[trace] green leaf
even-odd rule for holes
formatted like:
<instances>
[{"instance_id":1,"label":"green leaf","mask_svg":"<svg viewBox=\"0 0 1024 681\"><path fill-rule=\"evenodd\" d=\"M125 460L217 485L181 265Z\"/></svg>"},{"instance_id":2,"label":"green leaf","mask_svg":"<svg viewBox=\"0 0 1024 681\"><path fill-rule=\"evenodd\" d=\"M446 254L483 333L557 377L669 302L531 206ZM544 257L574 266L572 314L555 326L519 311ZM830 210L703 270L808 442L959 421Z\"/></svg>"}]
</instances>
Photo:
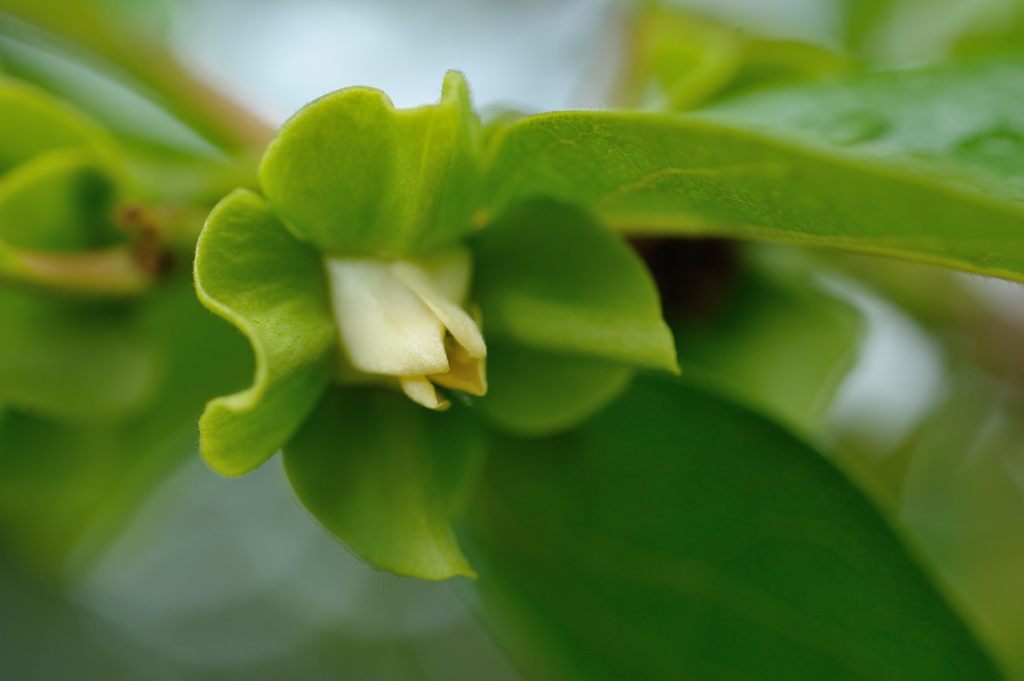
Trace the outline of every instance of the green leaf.
<instances>
[{"instance_id":1,"label":"green leaf","mask_svg":"<svg viewBox=\"0 0 1024 681\"><path fill-rule=\"evenodd\" d=\"M104 165L88 153L73 149L43 153L0 176L0 241L22 249L53 251L69 251L102 247L124 240L124 235L117 231L110 219L117 190Z\"/></svg>"},{"instance_id":2,"label":"green leaf","mask_svg":"<svg viewBox=\"0 0 1024 681\"><path fill-rule=\"evenodd\" d=\"M1013 202L1019 207L1024 199L1024 177L1020 171L1024 160L1024 116L1018 103L1024 95L1024 56L972 60L925 69L859 74L823 82L767 90L732 99L700 113L701 117L736 125L836 153L929 172L965 184L994 199Z\"/></svg>"},{"instance_id":3,"label":"green leaf","mask_svg":"<svg viewBox=\"0 0 1024 681\"><path fill-rule=\"evenodd\" d=\"M635 366L677 371L672 335L663 321L657 290L643 262L624 241L575 208L548 202L540 202L517 207L488 227L473 241L476 272L475 299L483 309L486 336L554 353L575 354Z\"/></svg>"},{"instance_id":4,"label":"green leaf","mask_svg":"<svg viewBox=\"0 0 1024 681\"><path fill-rule=\"evenodd\" d=\"M633 102L651 98L651 89L673 110L683 110L708 99L724 87L734 77L742 62L743 38L738 32L728 27L681 12L655 8L642 12L633 29L630 70L627 85L627 98Z\"/></svg>"},{"instance_id":5,"label":"green leaf","mask_svg":"<svg viewBox=\"0 0 1024 681\"><path fill-rule=\"evenodd\" d=\"M884 26L886 20L900 3L896 0L839 0L838 4L842 26L842 37L846 45L851 48L862 51L870 47L869 43L874 33Z\"/></svg>"},{"instance_id":6,"label":"green leaf","mask_svg":"<svg viewBox=\"0 0 1024 681\"><path fill-rule=\"evenodd\" d=\"M445 579L456 576L476 576L459 549L451 522L482 461L483 441L464 412L433 413L415 405L396 392L368 389L334 389L325 396L313 416L285 449L285 464L290 480L303 503L324 526L374 567L403 575L429 579Z\"/></svg>"},{"instance_id":7,"label":"green leaf","mask_svg":"<svg viewBox=\"0 0 1024 681\"><path fill-rule=\"evenodd\" d=\"M1024 514L1024 489L1019 483L1021 443L1024 439L1024 402L1019 391L1007 388L1007 383L970 364L954 368L939 403L916 426L912 437L901 450L888 456L858 457L860 465L873 465L872 479L883 481L902 523L912 530L925 556L932 560L948 583L956 585L961 601L975 613L988 640L1010 668L1008 676L1015 679L1024 675L1024 652L1019 644L1021 628L1024 624L1024 586L1018 578L1017 566L1024 560L1024 535L1021 531ZM961 336L953 342L962 344Z\"/></svg>"},{"instance_id":8,"label":"green leaf","mask_svg":"<svg viewBox=\"0 0 1024 681\"><path fill-rule=\"evenodd\" d=\"M4 474L0 478L0 541L9 556L47 576L65 576L98 555L107 542L133 517L133 512L168 472L195 453L196 423L208 398L242 383L252 371L243 338L201 307L188 280L183 277L153 291L142 309L132 317L132 325L116 329L120 342L141 342L160 368L146 409L116 423L88 422L58 422L10 408L0 414L0 438ZM68 365L78 352L96 362L103 357L89 347L52 354ZM132 381L135 368L121 364L109 377L118 381ZM76 367L60 365L53 371L73 380ZM82 396L78 408L86 408L95 397Z\"/></svg>"},{"instance_id":9,"label":"green leaf","mask_svg":"<svg viewBox=\"0 0 1024 681\"><path fill-rule=\"evenodd\" d=\"M710 113L704 118L616 112L571 112L540 115L511 124L496 135L490 149L486 187L490 214L496 215L522 200L544 197L584 206L610 226L627 233L698 234L795 242L893 256L1024 281L1024 219L1019 176L1005 170L1024 158L1024 125L1017 102L1024 96L1024 58L924 71L917 80L890 80L893 91L916 82L913 96L872 99L871 120L849 121L844 143L872 141L871 148L892 151L855 154L838 142L826 146L818 137L802 140L797 129L781 133L769 130L759 115L741 123L736 114ZM897 123L901 134L888 143L884 132ZM927 164L916 158L922 148L934 150ZM992 117L1004 117L994 129ZM954 122L939 125L939 116Z\"/></svg>"},{"instance_id":10,"label":"green leaf","mask_svg":"<svg viewBox=\"0 0 1024 681\"><path fill-rule=\"evenodd\" d=\"M398 256L442 246L458 239L470 229L479 189L479 122L470 107L467 87L461 75L451 71L445 78L440 104L398 111L383 92L367 88L350 88L326 95L303 108L286 123L267 150L260 167L260 179L265 194L288 228L299 238L334 256Z\"/></svg>"},{"instance_id":11,"label":"green leaf","mask_svg":"<svg viewBox=\"0 0 1024 681\"><path fill-rule=\"evenodd\" d=\"M200 449L210 467L225 475L243 474L259 466L285 444L314 407L331 374L335 345L335 332L327 298L327 286L322 261L316 252L298 241L280 224L262 198L246 190L238 190L224 199L212 212L198 243L195 264L195 284L201 302L245 333L255 353L256 369L252 385L244 391L211 400L200 421Z\"/></svg>"},{"instance_id":12,"label":"green leaf","mask_svg":"<svg viewBox=\"0 0 1024 681\"><path fill-rule=\"evenodd\" d=\"M98 303L39 295L3 286L0 297L0 399L20 409L51 418L76 422L120 420L141 408L149 397L160 370L158 359L137 328L136 308L130 305ZM19 113L48 124L36 141L41 149L62 139L69 146L41 152L0 175L0 281L34 282L38 275L59 275L46 269L50 261L39 253L101 248L125 239L111 223L110 214L119 189L108 166L87 144L90 134L75 127L79 121L29 91L0 87L0 115ZM15 136L16 147L27 153L31 128ZM24 111L10 104L4 97L24 96ZM0 141L0 156L13 148ZM46 118L55 111L70 118L70 123L57 116ZM85 268L79 271L88 278L94 275ZM73 255L65 262L73 264Z\"/></svg>"},{"instance_id":13,"label":"green leaf","mask_svg":"<svg viewBox=\"0 0 1024 681\"><path fill-rule=\"evenodd\" d=\"M744 59L738 71L729 83L716 95L716 100L743 91L776 87L786 83L820 79L851 69L852 63L847 57L815 44L791 40L778 40L758 38L748 38L744 45Z\"/></svg>"},{"instance_id":14,"label":"green leaf","mask_svg":"<svg viewBox=\"0 0 1024 681\"><path fill-rule=\"evenodd\" d=\"M110 165L91 152L80 149L64 149L41 154L0 176L0 281L32 286L75 296L118 297L147 291L158 273L142 259L111 219L115 202L122 192Z\"/></svg>"},{"instance_id":15,"label":"green leaf","mask_svg":"<svg viewBox=\"0 0 1024 681\"><path fill-rule=\"evenodd\" d=\"M18 290L0 289L0 398L0 402L55 419L82 423L94 420L106 421L119 420L145 406L161 371L159 360L137 327L133 306L65 300Z\"/></svg>"},{"instance_id":16,"label":"green leaf","mask_svg":"<svg viewBox=\"0 0 1024 681\"><path fill-rule=\"evenodd\" d=\"M110 143L110 139L102 129L73 109L44 93L29 86L6 79L0 79L0 173L47 151L70 148L87 148L99 153Z\"/></svg>"},{"instance_id":17,"label":"green leaf","mask_svg":"<svg viewBox=\"0 0 1024 681\"><path fill-rule=\"evenodd\" d=\"M643 10L633 26L629 68L624 95L628 102L645 102L672 110L685 110L739 90L768 85L781 81L815 78L841 69L847 64L845 59L818 46L794 41L756 38L731 26L678 10L655 7Z\"/></svg>"},{"instance_id":18,"label":"green leaf","mask_svg":"<svg viewBox=\"0 0 1024 681\"><path fill-rule=\"evenodd\" d=\"M560 355L500 342L490 342L487 367L489 388L485 396L471 401L476 413L493 426L513 434L533 436L549 434L574 427L605 406L625 388L634 372L627 366L575 355Z\"/></svg>"},{"instance_id":19,"label":"green leaf","mask_svg":"<svg viewBox=\"0 0 1024 681\"><path fill-rule=\"evenodd\" d=\"M1024 4L1017 0L990 2L976 2L972 0L936 0L929 2L914 0L833 0L835 25L840 31L836 38L843 41L848 50L868 57L877 63L902 65L932 63L946 59L953 55L968 53L979 54L995 54L1019 51Z\"/></svg>"},{"instance_id":20,"label":"green leaf","mask_svg":"<svg viewBox=\"0 0 1024 681\"><path fill-rule=\"evenodd\" d=\"M85 0L71 4L60 0L0 0L0 32L17 44L27 45L46 56L56 56L77 62L79 68L101 74L110 80L119 80L138 91L222 149L243 156L261 150L270 135L264 123L188 71L167 44L165 27L154 24L152 15L143 21L145 2L112 3L107 0ZM84 84L79 80L75 89L81 89Z\"/></svg>"},{"instance_id":21,"label":"green leaf","mask_svg":"<svg viewBox=\"0 0 1024 681\"><path fill-rule=\"evenodd\" d=\"M16 127L0 129L0 280L81 296L119 297L147 291L157 273L138 257L112 222L113 207L128 183L110 137L73 111L31 89L0 81L0 121L9 121Z\"/></svg>"},{"instance_id":22,"label":"green leaf","mask_svg":"<svg viewBox=\"0 0 1024 681\"><path fill-rule=\"evenodd\" d=\"M746 255L744 268L712 315L673 322L683 374L691 381L698 379L809 437L820 436L823 419L835 393L858 357L866 325L860 313L850 304L830 294L816 278L814 267L800 261L799 254L776 248L764 247Z\"/></svg>"},{"instance_id":23,"label":"green leaf","mask_svg":"<svg viewBox=\"0 0 1024 681\"><path fill-rule=\"evenodd\" d=\"M631 391L577 432L543 442L497 441L468 518L464 544L479 573L478 587L492 625L538 679L808 679L997 679L999 673L878 512L843 476L817 453L777 427L737 407L684 386L663 381L639 381Z\"/></svg>"}]
</instances>

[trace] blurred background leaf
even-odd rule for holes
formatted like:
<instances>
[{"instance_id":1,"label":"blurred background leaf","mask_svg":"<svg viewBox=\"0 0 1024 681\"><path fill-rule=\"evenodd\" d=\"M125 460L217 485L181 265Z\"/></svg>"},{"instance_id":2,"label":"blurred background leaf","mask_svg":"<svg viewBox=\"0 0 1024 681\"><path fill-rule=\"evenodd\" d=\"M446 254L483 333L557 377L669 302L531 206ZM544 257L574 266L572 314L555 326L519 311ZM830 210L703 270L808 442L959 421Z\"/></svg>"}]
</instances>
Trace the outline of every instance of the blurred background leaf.
<instances>
[{"instance_id":1,"label":"blurred background leaf","mask_svg":"<svg viewBox=\"0 0 1024 681\"><path fill-rule=\"evenodd\" d=\"M684 376L691 381L699 380L759 410L816 442L823 438L822 425L833 399L860 354L866 322L856 307L828 290L823 271L796 252L763 247L743 250L740 263L725 267L739 269L709 310L677 309L676 334ZM686 241L651 262L656 272L671 272L672 263L685 262ZM663 290L676 291L694 281L683 278L662 283Z\"/></svg>"},{"instance_id":2,"label":"blurred background leaf","mask_svg":"<svg viewBox=\"0 0 1024 681\"><path fill-rule=\"evenodd\" d=\"M137 3L134 12L124 12L133 3L78 0L69 3L58 0L4 0L0 5L0 21L0 31L22 42L49 45L52 50L69 49L82 60L92 60L98 69L116 72L213 143L231 152L259 151L268 138L269 130L265 125L229 99L190 74L171 51L167 49L159 28L163 22L149 20L162 8L160 3Z\"/></svg>"},{"instance_id":3,"label":"blurred background leaf","mask_svg":"<svg viewBox=\"0 0 1024 681\"><path fill-rule=\"evenodd\" d=\"M622 106L644 105L654 108L682 111L743 91L803 80L814 80L852 68L853 62L840 53L812 43L793 40L763 38L702 16L664 9L656 5L639 13L633 21L627 45L627 63L617 99Z\"/></svg>"},{"instance_id":4,"label":"blurred background leaf","mask_svg":"<svg viewBox=\"0 0 1024 681\"><path fill-rule=\"evenodd\" d=\"M3 474L0 478L0 527L8 554L26 561L50 577L73 578L80 566L73 563L94 557L129 518L132 511L166 475L195 453L196 422L207 399L246 380L250 359L243 340L200 307L188 282L181 281L158 292L129 329L154 356L161 370L147 410L121 422L66 425L35 415L8 409L0 418ZM138 371L126 371L122 379L136 380ZM72 351L60 355L72 362L76 356ZM78 360L84 366L91 366L84 357Z\"/></svg>"}]
</instances>

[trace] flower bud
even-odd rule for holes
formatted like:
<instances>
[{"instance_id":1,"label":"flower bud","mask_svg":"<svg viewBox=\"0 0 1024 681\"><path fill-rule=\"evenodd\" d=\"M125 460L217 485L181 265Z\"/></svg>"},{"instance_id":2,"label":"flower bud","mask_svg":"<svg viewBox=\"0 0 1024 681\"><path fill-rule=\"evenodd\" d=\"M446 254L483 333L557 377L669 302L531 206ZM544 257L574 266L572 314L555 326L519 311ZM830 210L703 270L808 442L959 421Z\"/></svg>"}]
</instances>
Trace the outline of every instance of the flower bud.
<instances>
[{"instance_id":1,"label":"flower bud","mask_svg":"<svg viewBox=\"0 0 1024 681\"><path fill-rule=\"evenodd\" d=\"M344 363L359 375L394 378L411 399L431 409L446 409L450 404L436 392L437 385L480 396L486 392L485 361L487 350L479 326L463 307L469 290L472 260L467 249L456 248L416 260L326 259L333 313Z\"/></svg>"}]
</instances>

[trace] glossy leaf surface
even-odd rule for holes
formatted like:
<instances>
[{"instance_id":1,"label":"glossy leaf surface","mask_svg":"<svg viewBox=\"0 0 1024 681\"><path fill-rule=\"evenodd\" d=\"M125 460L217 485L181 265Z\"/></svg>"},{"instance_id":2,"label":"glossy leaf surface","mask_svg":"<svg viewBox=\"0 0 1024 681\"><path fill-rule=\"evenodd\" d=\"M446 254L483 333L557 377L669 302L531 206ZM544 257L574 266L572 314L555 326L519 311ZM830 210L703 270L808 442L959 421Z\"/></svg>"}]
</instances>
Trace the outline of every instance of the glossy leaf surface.
<instances>
[{"instance_id":1,"label":"glossy leaf surface","mask_svg":"<svg viewBox=\"0 0 1024 681\"><path fill-rule=\"evenodd\" d=\"M980 59L922 69L858 74L818 83L771 89L731 99L701 113L701 117L727 122L849 156L875 160L938 174L993 198L1022 204L1024 200L1024 113L1018 103L1024 95L1024 57Z\"/></svg>"},{"instance_id":2,"label":"glossy leaf surface","mask_svg":"<svg viewBox=\"0 0 1024 681\"><path fill-rule=\"evenodd\" d=\"M674 382L640 381L614 405L574 433L542 442L505 440L495 445L466 532L483 602L494 625L518 651L525 666L537 679L906 679L997 679L999 673L881 516L850 483L814 451L774 425L730 404Z\"/></svg>"},{"instance_id":3,"label":"glossy leaf surface","mask_svg":"<svg viewBox=\"0 0 1024 681\"><path fill-rule=\"evenodd\" d=\"M623 112L569 112L539 115L512 123L494 138L489 158L487 192L492 215L528 198L545 197L584 206L614 228L627 233L708 234L763 240L779 240L887 255L1024 281L1024 208L1019 201L1023 130L1017 103L1024 94L1024 61L1013 59L996 64L983 62L927 72L919 76L929 97L874 97L872 114L883 121L848 121L847 144L882 135L872 143L884 149L884 134L894 122L906 121L906 130L892 139L886 153L852 153L840 143L823 144L819 133L802 134L799 125L781 132L771 129L768 114L707 113L699 118ZM956 151L966 138L991 136L993 142L979 141L982 152L970 152L966 160ZM929 127L932 109L955 123ZM917 159L919 150L933 150L931 159ZM893 91L915 81L894 80ZM1004 115L996 131L991 116Z\"/></svg>"}]
</instances>

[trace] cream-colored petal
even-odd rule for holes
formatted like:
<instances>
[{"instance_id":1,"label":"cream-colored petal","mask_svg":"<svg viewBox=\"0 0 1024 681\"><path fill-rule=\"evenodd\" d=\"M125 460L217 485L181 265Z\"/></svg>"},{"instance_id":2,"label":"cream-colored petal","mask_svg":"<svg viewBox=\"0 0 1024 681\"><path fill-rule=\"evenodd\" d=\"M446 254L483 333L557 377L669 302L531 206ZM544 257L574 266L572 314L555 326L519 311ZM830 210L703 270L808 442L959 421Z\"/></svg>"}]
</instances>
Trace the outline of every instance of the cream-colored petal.
<instances>
[{"instance_id":1,"label":"cream-colored petal","mask_svg":"<svg viewBox=\"0 0 1024 681\"><path fill-rule=\"evenodd\" d=\"M402 377L398 380L405 395L419 404L433 410L440 411L447 410L450 406L450 402L439 395L434 385L426 378L422 376Z\"/></svg>"},{"instance_id":2,"label":"cream-colored petal","mask_svg":"<svg viewBox=\"0 0 1024 681\"><path fill-rule=\"evenodd\" d=\"M327 266L334 317L343 351L353 366L363 372L396 376L421 376L448 372L449 366L445 345L445 331L443 322L430 307L393 273L389 263L358 259L327 259Z\"/></svg>"},{"instance_id":3,"label":"cream-colored petal","mask_svg":"<svg viewBox=\"0 0 1024 681\"><path fill-rule=\"evenodd\" d=\"M487 385L484 359L473 357L450 336L446 340L450 369L448 373L430 375L429 379L436 384L444 387L461 391L476 396L484 396L487 391Z\"/></svg>"},{"instance_id":4,"label":"cream-colored petal","mask_svg":"<svg viewBox=\"0 0 1024 681\"><path fill-rule=\"evenodd\" d=\"M474 358L481 359L486 357L486 345L479 327L473 319L462 307L469 288L471 265L469 253L464 249L453 249L416 263L401 261L392 264L392 272L429 307L460 345Z\"/></svg>"}]
</instances>

